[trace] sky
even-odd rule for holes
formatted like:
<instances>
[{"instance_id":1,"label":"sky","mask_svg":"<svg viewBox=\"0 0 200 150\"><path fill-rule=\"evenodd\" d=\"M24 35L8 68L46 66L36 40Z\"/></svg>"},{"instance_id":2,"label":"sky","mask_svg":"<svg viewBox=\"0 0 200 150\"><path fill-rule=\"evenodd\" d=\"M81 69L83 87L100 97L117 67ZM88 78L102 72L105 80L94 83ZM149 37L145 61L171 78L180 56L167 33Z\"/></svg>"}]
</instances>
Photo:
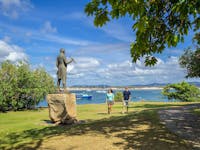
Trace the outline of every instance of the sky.
<instances>
[{"instance_id":1,"label":"sky","mask_svg":"<svg viewBox=\"0 0 200 150\"><path fill-rule=\"evenodd\" d=\"M166 48L162 54L157 54L158 62L154 67L145 67L143 58L133 64L130 55L130 43L135 40L135 32L131 29L133 22L130 18L124 17L117 20L113 20L101 28L93 26L93 18L87 16L84 12L84 7L90 0L78 0L80 1L69 0L0 0L0 63L6 60L10 60L14 63L20 60L24 60L28 61L33 69L40 67L44 67L51 76L56 80L56 73L57 69L55 64L56 58L59 53L60 48L65 48L67 60L71 57L75 58L76 63L71 63L67 69L67 86L78 85L101 85L103 84L116 86L137 85L142 85L154 83L175 83L183 81L195 81L200 82L200 79L195 78L191 79L185 79L186 70L179 67L178 60L184 49L192 44L192 32L187 35L184 42L179 44L176 48Z\"/></svg>"}]
</instances>

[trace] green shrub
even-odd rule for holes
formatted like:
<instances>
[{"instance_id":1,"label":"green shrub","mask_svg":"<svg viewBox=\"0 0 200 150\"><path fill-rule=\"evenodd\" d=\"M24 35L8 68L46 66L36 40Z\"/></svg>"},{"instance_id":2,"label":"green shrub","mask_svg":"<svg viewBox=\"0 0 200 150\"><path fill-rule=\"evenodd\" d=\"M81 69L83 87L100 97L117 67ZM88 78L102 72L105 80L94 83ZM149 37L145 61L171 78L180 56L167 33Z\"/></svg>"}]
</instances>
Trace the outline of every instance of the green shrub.
<instances>
[{"instance_id":1,"label":"green shrub","mask_svg":"<svg viewBox=\"0 0 200 150\"><path fill-rule=\"evenodd\" d=\"M116 103L117 102L121 102L123 99L123 93L121 92L116 92L115 95L114 99Z\"/></svg>"},{"instance_id":2,"label":"green shrub","mask_svg":"<svg viewBox=\"0 0 200 150\"><path fill-rule=\"evenodd\" d=\"M173 99L183 101L185 102L200 101L200 92L199 88L193 85L189 85L191 84L185 82L181 82L181 83L174 84L170 84L164 87L163 91L162 89L162 94L168 97L169 100Z\"/></svg>"},{"instance_id":3,"label":"green shrub","mask_svg":"<svg viewBox=\"0 0 200 150\"><path fill-rule=\"evenodd\" d=\"M0 70L0 80L1 78L0 87L0 111L13 110L26 109L30 109L36 106L40 101L44 100L44 97L49 93L53 92L55 89L53 78L46 72L44 68L38 68L34 70L31 70L29 64L23 62L19 62L17 65L12 63L8 61L4 61L6 62L1 63Z\"/></svg>"}]
</instances>

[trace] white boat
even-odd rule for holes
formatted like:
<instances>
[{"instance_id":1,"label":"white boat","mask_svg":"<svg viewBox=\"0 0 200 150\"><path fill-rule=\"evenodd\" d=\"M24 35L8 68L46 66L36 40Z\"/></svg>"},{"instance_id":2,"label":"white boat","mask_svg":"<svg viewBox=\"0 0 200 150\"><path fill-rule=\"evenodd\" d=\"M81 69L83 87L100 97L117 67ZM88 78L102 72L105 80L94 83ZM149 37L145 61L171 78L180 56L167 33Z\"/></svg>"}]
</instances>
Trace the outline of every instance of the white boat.
<instances>
[{"instance_id":1,"label":"white boat","mask_svg":"<svg viewBox=\"0 0 200 150\"><path fill-rule=\"evenodd\" d=\"M82 98L84 98L91 99L92 97L92 95L84 94L83 93Z\"/></svg>"},{"instance_id":2,"label":"white boat","mask_svg":"<svg viewBox=\"0 0 200 150\"><path fill-rule=\"evenodd\" d=\"M79 99L92 99L92 95L89 95L85 93L81 93L83 94L76 94L76 98Z\"/></svg>"},{"instance_id":3,"label":"white boat","mask_svg":"<svg viewBox=\"0 0 200 150\"><path fill-rule=\"evenodd\" d=\"M100 93L106 93L106 91L102 90L98 90L95 92Z\"/></svg>"}]
</instances>

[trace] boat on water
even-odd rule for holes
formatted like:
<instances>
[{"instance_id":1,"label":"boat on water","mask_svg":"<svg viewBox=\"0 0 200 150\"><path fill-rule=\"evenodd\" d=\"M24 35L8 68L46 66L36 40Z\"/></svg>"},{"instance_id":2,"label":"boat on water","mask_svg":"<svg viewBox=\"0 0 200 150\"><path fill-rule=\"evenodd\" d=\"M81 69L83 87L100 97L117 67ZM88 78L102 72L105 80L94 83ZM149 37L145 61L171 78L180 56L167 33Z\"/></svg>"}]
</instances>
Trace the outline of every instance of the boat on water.
<instances>
[{"instance_id":1,"label":"boat on water","mask_svg":"<svg viewBox=\"0 0 200 150\"><path fill-rule=\"evenodd\" d=\"M84 98L91 99L92 97L92 95L84 94L83 93L82 98Z\"/></svg>"},{"instance_id":2,"label":"boat on water","mask_svg":"<svg viewBox=\"0 0 200 150\"><path fill-rule=\"evenodd\" d=\"M95 92L100 93L106 93L106 91L104 90L98 90Z\"/></svg>"},{"instance_id":3,"label":"boat on water","mask_svg":"<svg viewBox=\"0 0 200 150\"><path fill-rule=\"evenodd\" d=\"M89 95L85 93L81 93L83 94L76 94L76 98L79 99L92 99L92 95Z\"/></svg>"}]
</instances>

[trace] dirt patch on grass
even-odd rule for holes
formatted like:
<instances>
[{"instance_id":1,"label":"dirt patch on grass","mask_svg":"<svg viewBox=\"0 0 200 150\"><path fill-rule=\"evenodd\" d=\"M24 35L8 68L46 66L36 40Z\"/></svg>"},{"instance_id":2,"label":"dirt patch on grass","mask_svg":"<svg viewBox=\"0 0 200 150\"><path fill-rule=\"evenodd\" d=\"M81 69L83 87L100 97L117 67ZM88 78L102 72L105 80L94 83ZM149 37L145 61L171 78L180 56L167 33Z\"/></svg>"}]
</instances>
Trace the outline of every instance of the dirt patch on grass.
<instances>
[{"instance_id":1,"label":"dirt patch on grass","mask_svg":"<svg viewBox=\"0 0 200 150\"><path fill-rule=\"evenodd\" d=\"M71 149L82 150L96 150L109 149L115 150L124 148L119 145L118 147L115 143L122 143L126 142L126 141L120 138L109 136L98 134L87 134L80 136L82 135L76 136L78 135L72 136L60 136L49 138L51 139L44 140L42 144L39 149L50 149L55 150L53 149L60 150L67 150Z\"/></svg>"},{"instance_id":2,"label":"dirt patch on grass","mask_svg":"<svg viewBox=\"0 0 200 150\"><path fill-rule=\"evenodd\" d=\"M43 141L42 144L39 149L54 149L61 150L65 149L67 150L72 149L83 150L81 149L88 150L94 149L96 150L109 149L115 150L124 149L125 146L129 144L127 140L123 138L122 137L122 136L131 135L137 135L137 132L144 132L150 128L150 126L148 125L134 125L133 123L133 128L129 127L130 128L125 128L121 130L115 129L117 130L112 129L112 130L108 127L102 127L103 132L104 130L104 135L100 132L89 131L89 127L86 134L81 135L77 135L71 136L65 135L49 138ZM135 142L135 145L140 146L141 146L141 142ZM134 145L133 147L129 147L129 149L134 149ZM143 137L142 135L139 137Z\"/></svg>"}]
</instances>

